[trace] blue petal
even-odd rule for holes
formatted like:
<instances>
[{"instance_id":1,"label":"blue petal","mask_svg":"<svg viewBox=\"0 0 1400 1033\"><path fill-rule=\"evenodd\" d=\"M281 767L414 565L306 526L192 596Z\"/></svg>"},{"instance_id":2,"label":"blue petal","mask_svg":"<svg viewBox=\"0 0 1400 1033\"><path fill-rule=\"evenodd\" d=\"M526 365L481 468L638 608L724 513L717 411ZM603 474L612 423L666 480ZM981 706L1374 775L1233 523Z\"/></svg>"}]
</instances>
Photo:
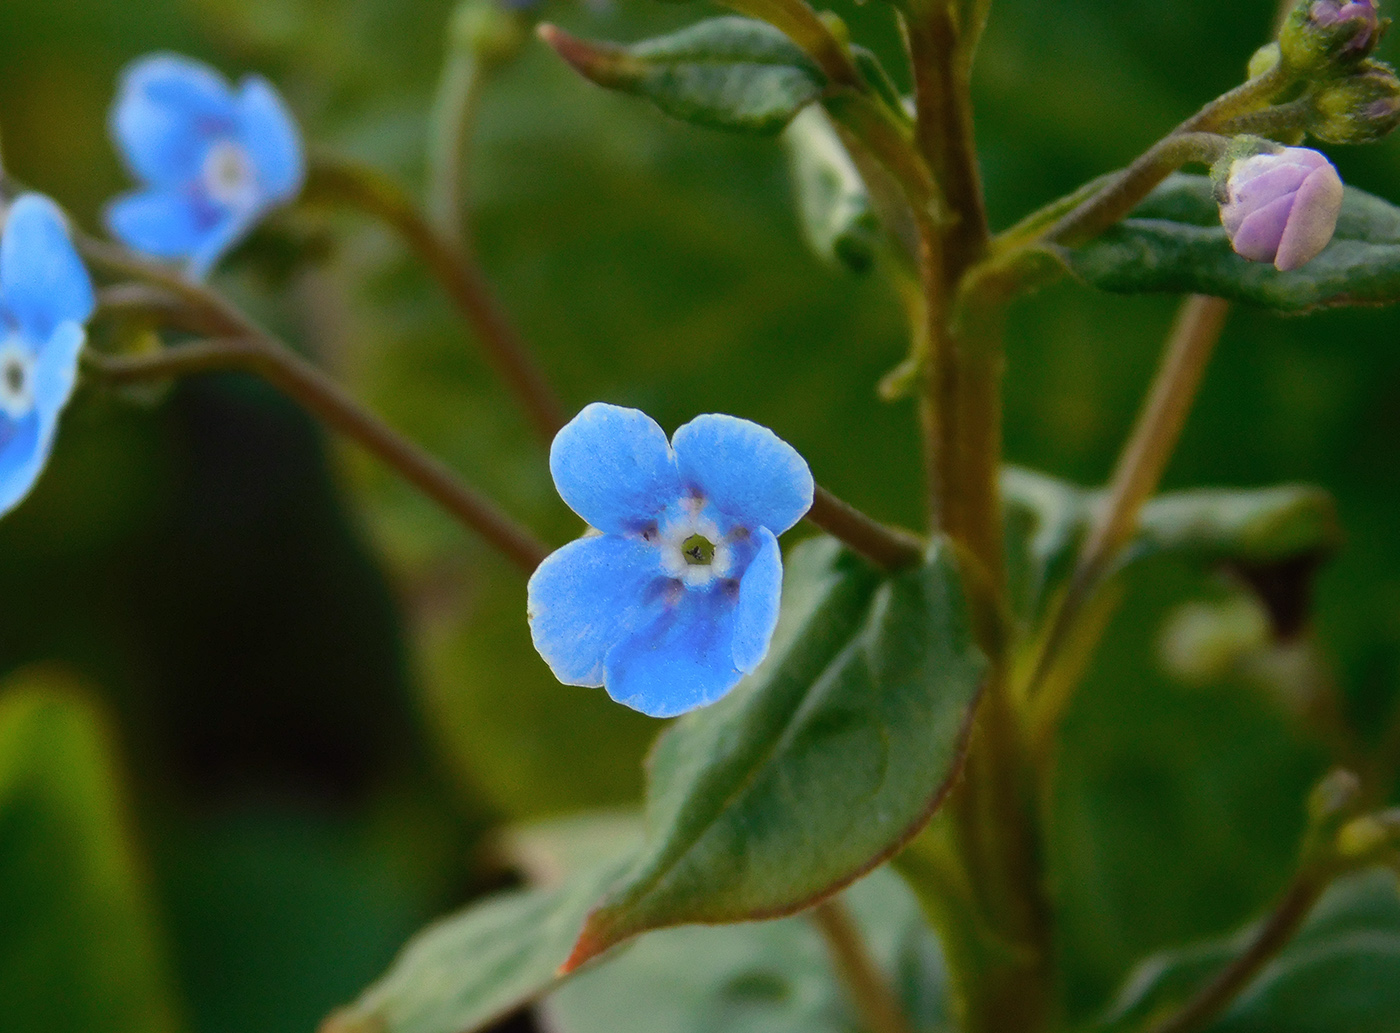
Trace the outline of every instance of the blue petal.
<instances>
[{"instance_id":1,"label":"blue petal","mask_svg":"<svg viewBox=\"0 0 1400 1033\"><path fill-rule=\"evenodd\" d=\"M814 486L810 469L799 453L770 430L752 422L725 415L711 414L698 417L678 429L672 441L682 480L687 488L695 489L732 520L751 529L762 526L780 535L800 520L812 504Z\"/></svg>"},{"instance_id":2,"label":"blue petal","mask_svg":"<svg viewBox=\"0 0 1400 1033\"><path fill-rule=\"evenodd\" d=\"M95 301L90 279L69 238L63 217L52 201L37 194L24 194L9 207L0 241L0 300L32 342L45 341L58 325L67 321L85 322L94 311Z\"/></svg>"},{"instance_id":3,"label":"blue petal","mask_svg":"<svg viewBox=\"0 0 1400 1033\"><path fill-rule=\"evenodd\" d=\"M57 418L71 396L76 383L79 357L86 340L86 334L81 324L69 321L60 325L39 350L35 367L33 388L35 409L48 424L56 424Z\"/></svg>"},{"instance_id":4,"label":"blue petal","mask_svg":"<svg viewBox=\"0 0 1400 1033\"><path fill-rule=\"evenodd\" d=\"M742 577L735 617L733 655L736 668L745 673L751 673L766 656L779 615L782 583L782 561L777 539L767 527L761 527L754 533L759 540L758 551Z\"/></svg>"},{"instance_id":5,"label":"blue petal","mask_svg":"<svg viewBox=\"0 0 1400 1033\"><path fill-rule=\"evenodd\" d=\"M280 203L291 199L299 192L304 174L304 162L299 130L293 117L275 88L261 76L249 76L241 82L236 102L239 122L239 138L257 171L259 183L269 202Z\"/></svg>"},{"instance_id":6,"label":"blue petal","mask_svg":"<svg viewBox=\"0 0 1400 1033\"><path fill-rule=\"evenodd\" d=\"M203 280L220 258L242 238L256 223L261 214L259 210L227 212L202 240L189 257L189 273L195 280Z\"/></svg>"},{"instance_id":7,"label":"blue petal","mask_svg":"<svg viewBox=\"0 0 1400 1033\"><path fill-rule=\"evenodd\" d=\"M52 439L52 433L44 433L42 416L36 411L32 411L17 424L11 423L4 414L0 414L0 504L0 516L7 514L17 506L30 492L45 464Z\"/></svg>"},{"instance_id":8,"label":"blue petal","mask_svg":"<svg viewBox=\"0 0 1400 1033\"><path fill-rule=\"evenodd\" d=\"M550 467L558 492L571 509L592 526L608 533L637 532L648 526L681 492L673 456L663 431L653 420L638 410L601 403L589 404L556 435L551 448Z\"/></svg>"},{"instance_id":9,"label":"blue petal","mask_svg":"<svg viewBox=\"0 0 1400 1033\"><path fill-rule=\"evenodd\" d=\"M653 717L673 717L713 702L733 688L744 675L734 664L735 600L730 590L721 585L712 590L686 590L677 603L667 608L648 626L611 649L606 660L606 689L613 700Z\"/></svg>"},{"instance_id":10,"label":"blue petal","mask_svg":"<svg viewBox=\"0 0 1400 1033\"><path fill-rule=\"evenodd\" d=\"M556 676L564 684L598 687L604 684L604 662L608 650L654 616L661 607L660 593L666 585L659 563L659 548L642 540L606 535L581 538L558 550L545 559L529 580L527 608L534 645Z\"/></svg>"},{"instance_id":11,"label":"blue petal","mask_svg":"<svg viewBox=\"0 0 1400 1033\"><path fill-rule=\"evenodd\" d=\"M202 278L216 261L248 228L252 221L250 213L234 213L198 203L178 193L154 190L142 193L129 194L117 199L107 208L106 221L110 232L128 247L154 257L166 259L188 259L196 278Z\"/></svg>"},{"instance_id":12,"label":"blue petal","mask_svg":"<svg viewBox=\"0 0 1400 1033\"><path fill-rule=\"evenodd\" d=\"M154 54L134 62L123 72L119 93L108 120L113 139L134 175L151 185L174 187L198 177L210 143L235 131L236 109L227 80L204 64L173 54Z\"/></svg>"}]
</instances>

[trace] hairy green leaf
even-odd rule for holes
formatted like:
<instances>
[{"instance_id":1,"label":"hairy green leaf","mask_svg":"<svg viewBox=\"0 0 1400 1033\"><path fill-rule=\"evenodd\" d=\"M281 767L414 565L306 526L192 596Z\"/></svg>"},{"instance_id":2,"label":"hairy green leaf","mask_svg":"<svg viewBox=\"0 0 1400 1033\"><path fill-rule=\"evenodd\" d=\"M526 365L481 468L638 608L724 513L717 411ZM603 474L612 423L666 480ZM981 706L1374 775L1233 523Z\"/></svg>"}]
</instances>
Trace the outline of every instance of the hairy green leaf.
<instances>
[{"instance_id":1,"label":"hairy green leaf","mask_svg":"<svg viewBox=\"0 0 1400 1033\"><path fill-rule=\"evenodd\" d=\"M517 891L497 895L428 927L409 942L384 977L352 1004L330 1016L322 1026L322 1033L467 1033L487 1027L552 988L589 909L617 873L617 864L603 864L582 872L558 887Z\"/></svg>"},{"instance_id":2,"label":"hairy green leaf","mask_svg":"<svg viewBox=\"0 0 1400 1033\"><path fill-rule=\"evenodd\" d=\"M1231 562L1255 568L1324 557L1340 546L1341 532L1333 500L1323 489L1304 485L1284 485L1259 489L1196 489L1164 494L1150 501L1142 511L1138 532L1120 559L1121 568L1160 554L1171 554L1199 563ZM1043 615L1046 604L1072 573L1075 559L1102 494L1024 469L1008 468L1002 478L1006 517L1009 580L1016 611L1024 622L1035 623Z\"/></svg>"},{"instance_id":3,"label":"hairy green leaf","mask_svg":"<svg viewBox=\"0 0 1400 1033\"><path fill-rule=\"evenodd\" d=\"M819 98L826 84L824 76L810 59L780 31L761 21L731 16L703 21L673 34L625 46L580 40L551 25L541 28L541 36L582 75L599 85L647 98L666 113L681 120L708 127L771 134L780 131L803 107Z\"/></svg>"},{"instance_id":4,"label":"hairy green leaf","mask_svg":"<svg viewBox=\"0 0 1400 1033\"><path fill-rule=\"evenodd\" d=\"M1400 1028L1400 899L1394 873L1377 870L1342 879L1327 892L1296 937L1269 963L1222 1017L1207 1028L1214 1033L1318 1033L1347 1030L1388 1033ZM1107 1033L1129 1033L1175 1012L1247 946L1256 930L1253 925L1233 937L1162 954L1141 963L1130 976L1118 999L1095 1029Z\"/></svg>"},{"instance_id":5,"label":"hairy green leaf","mask_svg":"<svg viewBox=\"0 0 1400 1033\"><path fill-rule=\"evenodd\" d=\"M179 1027L168 974L117 788L120 782L102 717L65 676L37 671L12 678L0 700L0 1028L48 1033L171 1033Z\"/></svg>"},{"instance_id":6,"label":"hairy green leaf","mask_svg":"<svg viewBox=\"0 0 1400 1033\"><path fill-rule=\"evenodd\" d=\"M1348 186L1333 241L1319 256L1296 271L1280 272L1267 263L1248 262L1234 253L1220 221L1208 177L1178 174L1165 181L1129 217L1085 245L1060 252L1072 271L1095 287L1119 293L1159 292L1204 294L1260 305L1282 312L1299 313L1322 307L1387 304L1400 299L1400 208L1363 191Z\"/></svg>"},{"instance_id":7,"label":"hairy green leaf","mask_svg":"<svg viewBox=\"0 0 1400 1033\"><path fill-rule=\"evenodd\" d=\"M866 185L823 109L814 105L801 112L786 129L783 136L796 203L804 234L815 253L827 262L842 265L854 272L865 272L874 263L879 241L879 226Z\"/></svg>"},{"instance_id":8,"label":"hairy green leaf","mask_svg":"<svg viewBox=\"0 0 1400 1033\"><path fill-rule=\"evenodd\" d=\"M660 739L651 757L645 845L635 863L589 919L569 964L577 964L642 931L693 922L731 922L793 913L842 887L889 856L921 828L941 800L958 769L969 719L987 663L975 644L957 570L947 546L935 543L925 564L899 575L883 578L827 538L806 542L789 556L783 616L767 662L730 696L679 721Z\"/></svg>"},{"instance_id":9,"label":"hairy green leaf","mask_svg":"<svg viewBox=\"0 0 1400 1033\"><path fill-rule=\"evenodd\" d=\"M549 1029L562 1033L612 1033L629 1028L652 1033L846 1033L860 1026L819 934L806 916L796 916L773 922L671 929L648 934L643 944L569 982L543 1003ZM897 874L884 866L842 895L884 976L899 997L915 1031L946 1029L945 975L937 942L922 920L917 902Z\"/></svg>"}]
</instances>

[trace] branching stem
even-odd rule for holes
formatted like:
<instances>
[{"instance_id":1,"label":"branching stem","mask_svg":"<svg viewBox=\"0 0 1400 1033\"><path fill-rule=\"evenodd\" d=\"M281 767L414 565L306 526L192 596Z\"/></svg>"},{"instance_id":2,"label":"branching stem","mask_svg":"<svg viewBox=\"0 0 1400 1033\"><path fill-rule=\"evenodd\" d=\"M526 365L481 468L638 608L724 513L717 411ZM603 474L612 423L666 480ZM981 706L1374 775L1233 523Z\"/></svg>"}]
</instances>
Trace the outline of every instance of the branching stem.
<instances>
[{"instance_id":1,"label":"branching stem","mask_svg":"<svg viewBox=\"0 0 1400 1033\"><path fill-rule=\"evenodd\" d=\"M466 319L492 362L496 365L542 439L548 443L566 421L565 412L532 355L496 301L474 255L467 246L457 247L433 226L414 203L395 183L374 169L340 160L321 159L313 163L305 194L307 202L325 201L347 204L392 226L428 267Z\"/></svg>"}]
</instances>

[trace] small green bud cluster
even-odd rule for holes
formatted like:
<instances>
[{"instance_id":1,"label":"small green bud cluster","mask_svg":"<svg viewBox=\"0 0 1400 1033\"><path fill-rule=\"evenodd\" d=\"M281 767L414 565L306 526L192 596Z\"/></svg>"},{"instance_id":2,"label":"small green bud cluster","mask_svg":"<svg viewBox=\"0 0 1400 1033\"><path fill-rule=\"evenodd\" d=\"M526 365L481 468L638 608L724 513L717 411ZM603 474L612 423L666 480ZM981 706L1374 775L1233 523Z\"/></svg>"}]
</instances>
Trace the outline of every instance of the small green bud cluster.
<instances>
[{"instance_id":1,"label":"small green bud cluster","mask_svg":"<svg viewBox=\"0 0 1400 1033\"><path fill-rule=\"evenodd\" d=\"M1335 74L1366 60L1378 42L1386 25L1378 16L1373 0L1301 0L1286 20L1278 38L1279 54L1289 68L1301 75Z\"/></svg>"},{"instance_id":2,"label":"small green bud cluster","mask_svg":"<svg viewBox=\"0 0 1400 1033\"><path fill-rule=\"evenodd\" d=\"M1336 144L1368 143L1378 140L1400 125L1400 80L1391 67L1370 57L1390 22L1378 16L1376 0L1301 0L1286 20L1277 41L1256 52L1249 65L1250 76L1265 74L1281 64L1298 78L1312 81L1298 105L1307 110L1301 127L1321 142Z\"/></svg>"},{"instance_id":3,"label":"small green bud cluster","mask_svg":"<svg viewBox=\"0 0 1400 1033\"><path fill-rule=\"evenodd\" d=\"M1366 60L1356 67L1349 76L1322 85L1313 95L1312 111L1307 124L1308 132L1317 139L1331 144L1356 144L1373 142L1382 138L1400 125L1400 80L1389 66L1378 61Z\"/></svg>"},{"instance_id":4,"label":"small green bud cluster","mask_svg":"<svg viewBox=\"0 0 1400 1033\"><path fill-rule=\"evenodd\" d=\"M472 55L482 62L500 64L513 58L527 41L529 34L523 18L515 9L508 10L494 0L464 0L454 12L449 29L452 45L459 50Z\"/></svg>"}]
</instances>

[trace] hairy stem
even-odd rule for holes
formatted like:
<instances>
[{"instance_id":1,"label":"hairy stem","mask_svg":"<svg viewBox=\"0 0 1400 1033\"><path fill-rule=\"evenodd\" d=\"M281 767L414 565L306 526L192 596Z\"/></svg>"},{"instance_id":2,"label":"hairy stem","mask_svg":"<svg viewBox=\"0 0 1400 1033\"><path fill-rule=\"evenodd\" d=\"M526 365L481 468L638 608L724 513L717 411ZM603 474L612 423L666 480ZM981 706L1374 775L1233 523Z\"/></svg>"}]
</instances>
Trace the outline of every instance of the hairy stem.
<instances>
[{"instance_id":1,"label":"hairy stem","mask_svg":"<svg viewBox=\"0 0 1400 1033\"><path fill-rule=\"evenodd\" d=\"M811 919L823 938L834 966L849 992L867 1033L912 1033L912 1028L890 986L871 956L868 947L848 908L840 898L834 898L815 907L810 913Z\"/></svg>"},{"instance_id":2,"label":"hairy stem","mask_svg":"<svg viewBox=\"0 0 1400 1033\"><path fill-rule=\"evenodd\" d=\"M397 185L374 169L345 162L322 160L313 163L304 198L310 202L327 201L350 205L391 225L421 258L471 326L484 350L496 365L542 439L549 442L566 421L565 412L532 355L496 301L482 271L469 248L456 246L439 232Z\"/></svg>"},{"instance_id":3,"label":"hairy stem","mask_svg":"<svg viewBox=\"0 0 1400 1033\"><path fill-rule=\"evenodd\" d=\"M1285 893L1277 906L1256 933L1243 953L1224 969L1178 1012L1148 1029L1147 1033L1195 1033L1221 1014L1300 928L1327 885L1327 880L1308 870L1299 875Z\"/></svg>"},{"instance_id":4,"label":"hairy stem","mask_svg":"<svg viewBox=\"0 0 1400 1033\"><path fill-rule=\"evenodd\" d=\"M1047 240L1069 246L1085 243L1124 217L1170 174L1190 162L1212 164L1224 154L1229 142L1227 137L1205 132L1182 132L1165 137L1142 155L1091 198L1061 218L1044 235Z\"/></svg>"}]
</instances>

